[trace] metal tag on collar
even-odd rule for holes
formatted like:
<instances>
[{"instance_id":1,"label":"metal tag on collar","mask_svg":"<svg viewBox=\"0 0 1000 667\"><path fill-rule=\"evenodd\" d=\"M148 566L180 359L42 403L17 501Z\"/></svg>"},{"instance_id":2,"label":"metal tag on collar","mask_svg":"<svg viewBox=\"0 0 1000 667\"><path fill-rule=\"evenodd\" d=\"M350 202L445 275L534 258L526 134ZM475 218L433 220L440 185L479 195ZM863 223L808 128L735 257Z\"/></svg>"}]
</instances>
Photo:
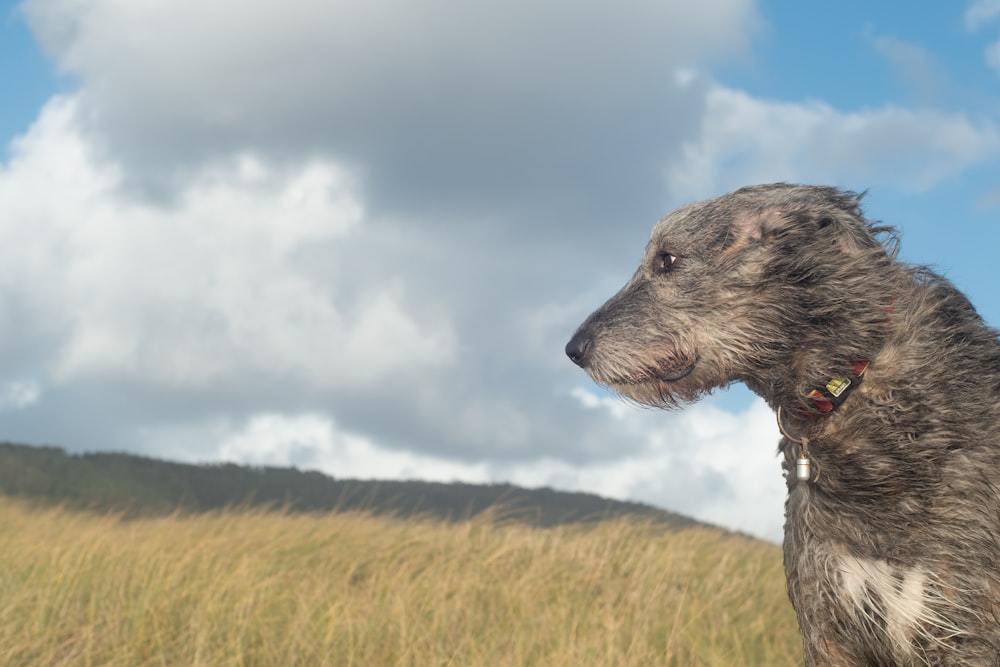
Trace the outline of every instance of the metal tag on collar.
<instances>
[{"instance_id":1,"label":"metal tag on collar","mask_svg":"<svg viewBox=\"0 0 1000 667\"><path fill-rule=\"evenodd\" d=\"M826 389L830 396L834 398L838 398L851 387L852 383L850 378L842 377L844 378L832 378L826 385Z\"/></svg>"},{"instance_id":2,"label":"metal tag on collar","mask_svg":"<svg viewBox=\"0 0 1000 667\"><path fill-rule=\"evenodd\" d=\"M804 436L800 438L796 438L787 431L783 422L782 415L782 409L780 404L777 409L777 422L779 430L782 435L790 441L799 445L799 454L796 460L795 471L797 480L804 482L810 481L812 477L812 464L809 452L809 439Z\"/></svg>"},{"instance_id":3,"label":"metal tag on collar","mask_svg":"<svg viewBox=\"0 0 1000 667\"><path fill-rule=\"evenodd\" d=\"M811 476L811 461L810 459L800 455L796 462L796 476L797 480L805 482L810 480Z\"/></svg>"},{"instance_id":4,"label":"metal tag on collar","mask_svg":"<svg viewBox=\"0 0 1000 667\"><path fill-rule=\"evenodd\" d=\"M807 437L802 437L799 443L800 447L799 455L796 461L796 476L799 481L805 482L810 480L811 476L811 461L809 453L809 441Z\"/></svg>"},{"instance_id":5,"label":"metal tag on collar","mask_svg":"<svg viewBox=\"0 0 1000 667\"><path fill-rule=\"evenodd\" d=\"M851 392L860 385L870 364L869 360L858 360L850 364L855 377L840 377L829 379L824 386L813 389L808 396L813 402L815 408L821 413L828 413L843 403Z\"/></svg>"}]
</instances>

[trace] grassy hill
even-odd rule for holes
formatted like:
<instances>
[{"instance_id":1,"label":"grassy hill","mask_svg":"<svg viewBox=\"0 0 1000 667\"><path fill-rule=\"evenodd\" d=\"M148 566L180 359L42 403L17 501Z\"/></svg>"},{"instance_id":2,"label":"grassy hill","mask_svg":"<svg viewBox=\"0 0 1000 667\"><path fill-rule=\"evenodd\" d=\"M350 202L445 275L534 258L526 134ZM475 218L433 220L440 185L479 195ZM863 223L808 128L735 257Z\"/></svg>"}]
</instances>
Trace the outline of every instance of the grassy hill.
<instances>
[{"instance_id":1,"label":"grassy hill","mask_svg":"<svg viewBox=\"0 0 1000 667\"><path fill-rule=\"evenodd\" d=\"M236 506L278 508L293 512L365 510L402 517L427 516L453 520L474 517L485 510L502 505L509 515L534 525L545 526L620 516L640 516L677 529L697 524L691 519L642 504L616 501L590 494L560 492L549 489L526 489L505 484L485 485L407 481L370 481L335 479L321 473L287 468L181 464L120 453L97 453L71 455L59 448L0 443L0 493L47 505L120 512L130 516L153 516L177 511L204 511Z\"/></svg>"},{"instance_id":2,"label":"grassy hill","mask_svg":"<svg viewBox=\"0 0 1000 667\"><path fill-rule=\"evenodd\" d=\"M242 510L121 520L112 515L28 506L24 502L0 497L0 664L10 667L43 665L324 667L456 666L508 667L799 665L802 657L794 616L785 596L779 547L707 527L667 531L650 521L625 518L542 529L515 522L495 523L485 514L472 521L405 520L359 512L317 515Z\"/></svg>"},{"instance_id":3,"label":"grassy hill","mask_svg":"<svg viewBox=\"0 0 1000 667\"><path fill-rule=\"evenodd\" d=\"M73 666L434 667L729 666L802 664L795 617L786 598L780 547L637 504L616 502L590 495L511 487L341 480L293 469L182 465L122 454L70 455L59 449L0 444L0 666Z\"/></svg>"}]
</instances>

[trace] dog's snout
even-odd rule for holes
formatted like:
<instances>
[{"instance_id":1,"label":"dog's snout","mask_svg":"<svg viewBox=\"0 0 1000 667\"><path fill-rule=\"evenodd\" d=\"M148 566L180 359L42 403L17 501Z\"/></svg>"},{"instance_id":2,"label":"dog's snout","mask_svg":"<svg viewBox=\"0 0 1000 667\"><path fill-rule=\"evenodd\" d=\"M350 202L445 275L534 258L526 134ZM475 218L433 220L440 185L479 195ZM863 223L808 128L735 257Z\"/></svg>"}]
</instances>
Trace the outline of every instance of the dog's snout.
<instances>
[{"instance_id":1,"label":"dog's snout","mask_svg":"<svg viewBox=\"0 0 1000 667\"><path fill-rule=\"evenodd\" d=\"M577 365L583 367L586 353L590 345L590 338L584 329L576 332L566 346L565 351L568 357Z\"/></svg>"}]
</instances>

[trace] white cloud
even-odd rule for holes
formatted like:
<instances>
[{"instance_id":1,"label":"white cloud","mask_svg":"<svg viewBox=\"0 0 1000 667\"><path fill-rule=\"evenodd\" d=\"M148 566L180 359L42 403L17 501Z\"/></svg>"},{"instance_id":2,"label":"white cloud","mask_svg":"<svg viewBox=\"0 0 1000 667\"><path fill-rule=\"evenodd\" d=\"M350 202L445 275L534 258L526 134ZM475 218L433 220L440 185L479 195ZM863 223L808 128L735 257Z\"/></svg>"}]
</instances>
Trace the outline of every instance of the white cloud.
<instances>
[{"instance_id":1,"label":"white cloud","mask_svg":"<svg viewBox=\"0 0 1000 667\"><path fill-rule=\"evenodd\" d=\"M589 4L585 9L570 0L513 0L503 3L469 3L458 0L345 0L333 3L316 0L290 0L281 4L218 0L209 7L196 0L177 0L168 4L112 0L27 0L24 9L41 41L65 70L81 77L85 99L114 114L126 107L143 109L132 123L172 122L174 130L189 123L210 125L231 133L268 118L286 123L310 118L317 107L332 114L389 113L391 109L373 107L395 99L411 106L442 102L433 97L444 87L464 84L466 112L482 113L477 96L489 93L492 103L511 94L545 97L588 89L596 79L622 85L602 75L645 56L659 56L659 63L646 63L657 71L671 63L694 63L744 49L757 21L752 0L706 0L696 5L629 0ZM561 85L552 87L554 73Z\"/></svg>"},{"instance_id":2,"label":"white cloud","mask_svg":"<svg viewBox=\"0 0 1000 667\"><path fill-rule=\"evenodd\" d=\"M763 100L721 85L710 85L700 135L683 146L681 154L667 171L670 190L681 200L701 198L748 183L773 181L848 182L864 185L890 184L907 191L923 191L1000 155L1000 133L990 121L975 123L962 114L886 106L880 109L842 112L820 101L798 103Z\"/></svg>"},{"instance_id":3,"label":"white cloud","mask_svg":"<svg viewBox=\"0 0 1000 667\"><path fill-rule=\"evenodd\" d=\"M128 168L123 177L144 189L162 192L180 186L192 165L247 148L279 156L325 153L366 170L373 186L385 200L426 200L437 210L464 197L492 196L496 205L524 195L523 188L578 187L577 170L595 169L610 151L660 151L694 119L690 100L671 100L671 69L716 61L745 51L758 25L754 0L705 0L696 4L626 0L580 4L566 0L471 3L460 0L339 0L290 0L282 3L178 0L167 4L118 0L25 0L24 7L33 29L58 65L80 82L81 113L87 128ZM660 108L673 113L672 128L641 127ZM614 167L640 159L634 152Z\"/></svg>"},{"instance_id":4,"label":"white cloud","mask_svg":"<svg viewBox=\"0 0 1000 667\"><path fill-rule=\"evenodd\" d=\"M1000 40L992 44L985 50L984 55L987 64L994 69L1000 72Z\"/></svg>"},{"instance_id":5,"label":"white cloud","mask_svg":"<svg viewBox=\"0 0 1000 667\"><path fill-rule=\"evenodd\" d=\"M970 30L976 30L984 25L994 21L1000 14L1000 0L977 0L968 7L964 15L966 28ZM984 52L984 59L988 66L1000 72L1000 41L996 41L986 48Z\"/></svg>"},{"instance_id":6,"label":"white cloud","mask_svg":"<svg viewBox=\"0 0 1000 667\"><path fill-rule=\"evenodd\" d=\"M785 484L775 450L780 437L773 412L758 398L743 413L735 414L718 409L710 399L686 407L679 413L651 412L628 406L611 397L602 397L585 390L577 390L574 394L587 409L603 409L618 426L646 442L639 451L608 461L569 466L552 463L512 472L513 478L531 484L547 484L554 479L562 488L591 489L611 497L643 501L722 526L745 531L780 542L784 517Z\"/></svg>"},{"instance_id":7,"label":"white cloud","mask_svg":"<svg viewBox=\"0 0 1000 667\"><path fill-rule=\"evenodd\" d=\"M872 36L872 44L877 51L881 53L905 91L922 106L938 107L942 104L948 105L958 95L956 88L947 72L940 64L934 54L922 44L910 42L891 36Z\"/></svg>"},{"instance_id":8,"label":"white cloud","mask_svg":"<svg viewBox=\"0 0 1000 667\"><path fill-rule=\"evenodd\" d=\"M42 394L41 386L35 380L13 380L0 386L0 412L21 410L37 404Z\"/></svg>"},{"instance_id":9,"label":"white cloud","mask_svg":"<svg viewBox=\"0 0 1000 667\"><path fill-rule=\"evenodd\" d=\"M580 405L589 410L595 410L599 409L607 412L608 416L617 421L625 420L628 416L630 412L630 406L622 400L611 395L597 395L593 390L581 387L576 387L571 392L572 397L579 401Z\"/></svg>"},{"instance_id":10,"label":"white cloud","mask_svg":"<svg viewBox=\"0 0 1000 667\"><path fill-rule=\"evenodd\" d=\"M974 30L991 21L1000 15L1000 0L977 0L969 5L964 15L964 18L967 29Z\"/></svg>"},{"instance_id":11,"label":"white cloud","mask_svg":"<svg viewBox=\"0 0 1000 667\"><path fill-rule=\"evenodd\" d=\"M454 338L447 321L425 321L405 309L405 291L395 275L351 294L333 282L314 278L299 268L297 251L323 243L329 244L328 261L334 264L363 230L364 213L351 172L328 160L314 160L282 169L243 153L192 174L186 187L169 203L157 204L128 196L121 188L121 170L104 160L80 132L77 101L64 97L49 104L29 133L14 143L12 160L0 174L0 245L14 249L0 266L0 287L8 313L0 312L0 327L21 332L34 327L55 343L43 359L55 380L64 383L80 377L116 377L175 386L218 386L274 376L314 386L365 386L389 375L449 363Z\"/></svg>"},{"instance_id":12,"label":"white cloud","mask_svg":"<svg viewBox=\"0 0 1000 667\"><path fill-rule=\"evenodd\" d=\"M463 464L443 458L381 447L366 436L340 429L329 416L318 413L289 414L262 413L251 416L245 423L235 426L213 425L219 441L218 460L257 465L290 466L318 470L339 478L372 479L417 479L446 482L460 480L480 483L490 481L484 464Z\"/></svg>"}]
</instances>

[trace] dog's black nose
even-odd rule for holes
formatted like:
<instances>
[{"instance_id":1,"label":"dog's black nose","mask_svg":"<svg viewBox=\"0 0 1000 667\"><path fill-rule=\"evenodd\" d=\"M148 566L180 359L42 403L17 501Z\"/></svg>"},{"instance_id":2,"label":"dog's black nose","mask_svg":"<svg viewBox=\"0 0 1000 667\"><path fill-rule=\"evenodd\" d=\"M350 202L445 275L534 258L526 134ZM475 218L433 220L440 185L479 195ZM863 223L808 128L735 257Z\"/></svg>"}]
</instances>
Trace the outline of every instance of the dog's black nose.
<instances>
[{"instance_id":1,"label":"dog's black nose","mask_svg":"<svg viewBox=\"0 0 1000 667\"><path fill-rule=\"evenodd\" d=\"M578 331L566 345L565 351L568 357L577 365L583 367L584 365L584 358L591 342L589 338L583 331Z\"/></svg>"}]
</instances>

